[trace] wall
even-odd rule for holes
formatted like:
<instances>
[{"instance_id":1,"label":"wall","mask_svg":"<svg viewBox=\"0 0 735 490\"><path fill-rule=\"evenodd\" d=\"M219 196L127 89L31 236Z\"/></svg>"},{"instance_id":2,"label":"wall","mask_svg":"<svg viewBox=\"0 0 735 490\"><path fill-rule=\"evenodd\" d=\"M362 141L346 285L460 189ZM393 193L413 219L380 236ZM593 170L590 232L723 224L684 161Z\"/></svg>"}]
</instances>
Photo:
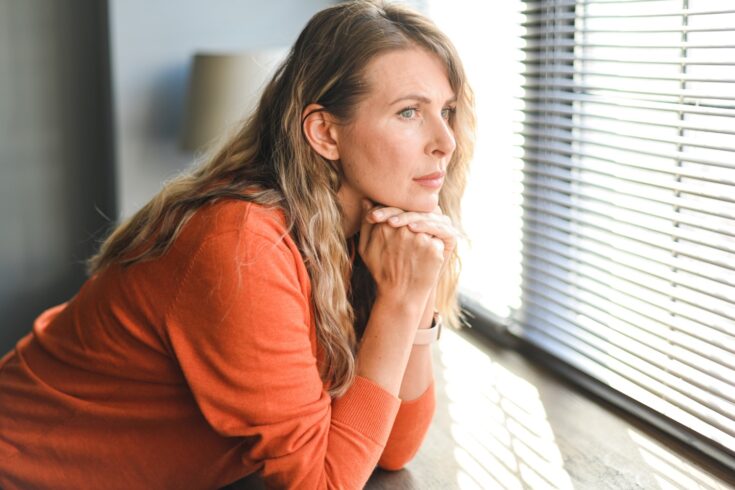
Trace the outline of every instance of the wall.
<instances>
[{"instance_id":1,"label":"wall","mask_svg":"<svg viewBox=\"0 0 735 490\"><path fill-rule=\"evenodd\" d=\"M115 119L118 208L122 216L128 216L149 200L164 180L173 176L189 165L193 156L178 148L183 122L183 109L192 54L198 51L230 52L269 47L289 47L309 18L317 11L333 3L326 0L291 1L287 0L221 0L213 1L191 0L110 0L111 49Z\"/></svg>"},{"instance_id":2,"label":"wall","mask_svg":"<svg viewBox=\"0 0 735 490\"><path fill-rule=\"evenodd\" d=\"M84 261L96 246L96 240L109 224L103 215L115 216L109 121L105 3L94 0L67 0L63 2L40 0L0 0L0 319L0 355L10 348L20 336L30 330L31 321L42 309L66 300L75 293L85 276Z\"/></svg>"},{"instance_id":3,"label":"wall","mask_svg":"<svg viewBox=\"0 0 735 490\"><path fill-rule=\"evenodd\" d=\"M226 51L290 45L312 14L331 3L327 1L181 0L0 0L0 319L0 356L31 328L32 320L45 308L71 298L85 279L84 260L94 252L99 240L118 217L130 215L159 189L162 181L187 167L193 156L177 149L191 55L199 50Z\"/></svg>"}]
</instances>

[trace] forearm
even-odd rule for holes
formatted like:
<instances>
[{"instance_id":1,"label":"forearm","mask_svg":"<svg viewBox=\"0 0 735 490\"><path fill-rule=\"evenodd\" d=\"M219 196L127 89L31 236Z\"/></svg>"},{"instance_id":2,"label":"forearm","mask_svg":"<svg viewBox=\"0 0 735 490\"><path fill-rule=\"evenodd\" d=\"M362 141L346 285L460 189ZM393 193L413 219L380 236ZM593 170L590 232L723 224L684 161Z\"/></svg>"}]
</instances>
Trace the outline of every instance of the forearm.
<instances>
[{"instance_id":1,"label":"forearm","mask_svg":"<svg viewBox=\"0 0 735 490\"><path fill-rule=\"evenodd\" d=\"M413 341L416 329L424 320L427 297L395 298L378 297L373 306L357 355L357 374L373 381L395 396L403 391L404 374L409 363L420 364L420 359L415 359ZM411 381L411 393L416 388ZM411 370L419 370L417 366Z\"/></svg>"},{"instance_id":2,"label":"forearm","mask_svg":"<svg viewBox=\"0 0 735 490\"><path fill-rule=\"evenodd\" d=\"M435 404L433 392L427 393L433 381L433 372L430 345L414 345L412 349L404 375L399 395L402 402L389 438L378 463L381 468L389 470L398 470L414 457L420 446L427 432L433 416ZM434 302L434 295L432 294L422 315L420 327L429 327L433 316Z\"/></svg>"},{"instance_id":3,"label":"forearm","mask_svg":"<svg viewBox=\"0 0 735 490\"><path fill-rule=\"evenodd\" d=\"M431 352L431 344L424 345L413 345L405 371L398 396L402 400L414 400L424 393L433 380L433 368ZM419 324L419 328L430 328L433 317L436 291L433 290L426 304Z\"/></svg>"}]
</instances>

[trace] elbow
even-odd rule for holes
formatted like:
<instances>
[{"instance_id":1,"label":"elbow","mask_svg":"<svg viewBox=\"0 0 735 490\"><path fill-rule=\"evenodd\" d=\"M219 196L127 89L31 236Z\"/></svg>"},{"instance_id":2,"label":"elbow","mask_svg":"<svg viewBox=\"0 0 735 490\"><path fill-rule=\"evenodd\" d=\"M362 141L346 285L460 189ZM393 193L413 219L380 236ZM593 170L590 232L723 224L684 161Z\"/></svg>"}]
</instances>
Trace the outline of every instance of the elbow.
<instances>
[{"instance_id":1,"label":"elbow","mask_svg":"<svg viewBox=\"0 0 735 490\"><path fill-rule=\"evenodd\" d=\"M390 471L397 471L402 470L405 466L406 462L398 462L391 461L387 462L379 462L377 466L383 470Z\"/></svg>"},{"instance_id":2,"label":"elbow","mask_svg":"<svg viewBox=\"0 0 735 490\"><path fill-rule=\"evenodd\" d=\"M404 468L413 458L414 454L408 455L389 455L383 454L383 455L378 462L378 467L384 470L389 471L398 471Z\"/></svg>"},{"instance_id":3,"label":"elbow","mask_svg":"<svg viewBox=\"0 0 735 490\"><path fill-rule=\"evenodd\" d=\"M392 464L388 464L380 463L379 462L378 467L386 471L398 471L403 469L405 465L406 464L398 464L396 465Z\"/></svg>"}]
</instances>

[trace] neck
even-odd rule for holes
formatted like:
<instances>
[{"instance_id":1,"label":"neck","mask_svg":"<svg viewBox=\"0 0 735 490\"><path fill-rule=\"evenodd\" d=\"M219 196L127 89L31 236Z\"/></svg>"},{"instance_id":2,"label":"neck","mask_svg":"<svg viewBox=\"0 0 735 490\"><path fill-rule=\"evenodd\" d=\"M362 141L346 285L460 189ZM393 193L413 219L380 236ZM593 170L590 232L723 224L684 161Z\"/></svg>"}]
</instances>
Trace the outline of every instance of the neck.
<instances>
[{"instance_id":1,"label":"neck","mask_svg":"<svg viewBox=\"0 0 735 490\"><path fill-rule=\"evenodd\" d=\"M360 229L363 214L362 205L362 197L353 191L348 187L343 185L337 192L337 197L343 212L343 219L342 224L345 237L348 239L355 235Z\"/></svg>"}]
</instances>

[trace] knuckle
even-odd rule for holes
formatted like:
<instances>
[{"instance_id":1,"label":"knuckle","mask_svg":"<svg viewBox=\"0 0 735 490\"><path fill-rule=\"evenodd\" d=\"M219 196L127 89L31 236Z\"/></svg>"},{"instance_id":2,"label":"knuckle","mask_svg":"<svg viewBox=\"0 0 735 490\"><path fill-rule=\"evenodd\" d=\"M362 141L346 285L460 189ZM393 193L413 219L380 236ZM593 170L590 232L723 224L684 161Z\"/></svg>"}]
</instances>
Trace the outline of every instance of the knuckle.
<instances>
[{"instance_id":1,"label":"knuckle","mask_svg":"<svg viewBox=\"0 0 735 490\"><path fill-rule=\"evenodd\" d=\"M414 240L418 242L420 245L425 246L430 244L431 239L429 235L425 233L416 233L415 236Z\"/></svg>"}]
</instances>

